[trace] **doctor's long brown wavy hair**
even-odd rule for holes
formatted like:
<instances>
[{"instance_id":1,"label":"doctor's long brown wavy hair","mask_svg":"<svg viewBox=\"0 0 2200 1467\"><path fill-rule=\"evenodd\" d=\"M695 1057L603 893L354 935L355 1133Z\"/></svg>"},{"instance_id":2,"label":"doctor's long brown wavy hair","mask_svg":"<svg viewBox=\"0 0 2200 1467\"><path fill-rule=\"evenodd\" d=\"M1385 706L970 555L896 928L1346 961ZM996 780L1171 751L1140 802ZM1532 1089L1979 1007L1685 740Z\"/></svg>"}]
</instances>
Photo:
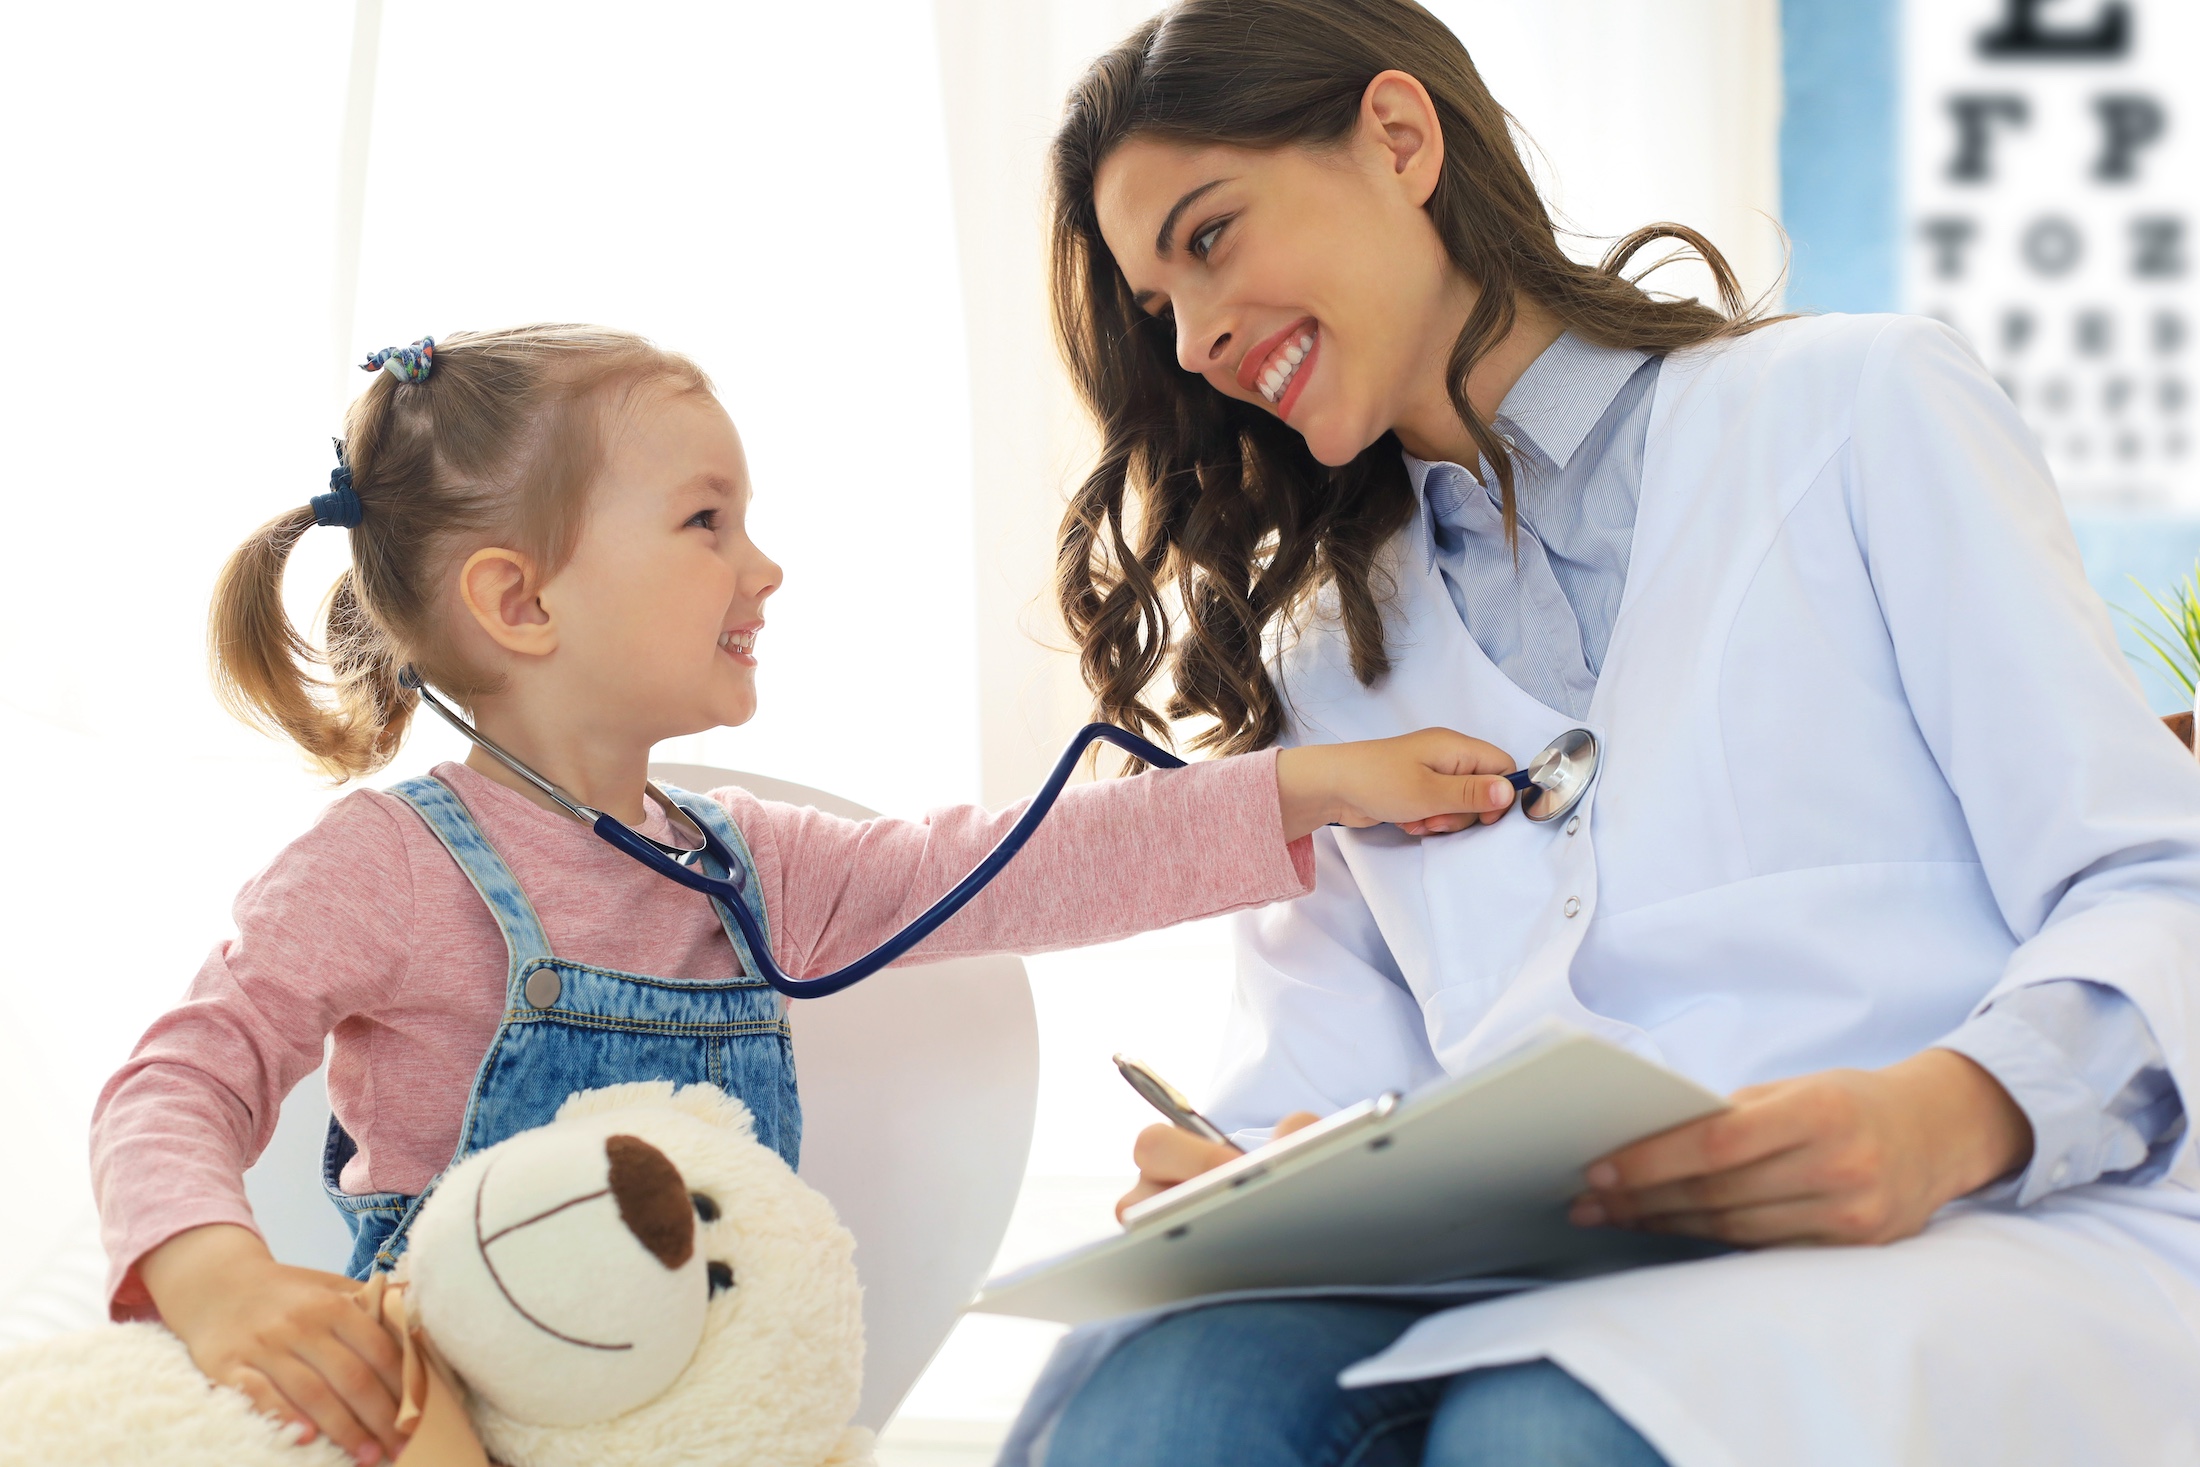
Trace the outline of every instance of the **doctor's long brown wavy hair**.
<instances>
[{"instance_id":1,"label":"doctor's long brown wavy hair","mask_svg":"<svg viewBox=\"0 0 2200 1467\"><path fill-rule=\"evenodd\" d=\"M1093 196L1095 173L1112 150L1132 137L1263 149L1338 145L1354 130L1368 83L1387 69L1414 75L1434 99L1446 148L1440 179L1426 206L1452 262L1480 291L1446 364L1451 401L1499 479L1508 535L1515 521L1513 467L1498 437L1467 402L1471 369L1511 331L1519 298L1532 299L1588 341L1663 353L1760 326L1721 253L1683 225L1653 224L1622 238L1595 267L1570 259L1514 145L1509 116L1492 98L1458 38L1411 0L1181 0L1099 58L1072 90L1051 150L1051 292L1056 333L1076 386L1102 433L1099 463L1073 495L1059 537L1056 594L1102 716L1147 732L1166 731L1146 692L1165 671L1172 676L1167 716L1213 720L1194 744L1233 753L1269 746L1284 730L1284 705L1262 659L1268 634L1332 584L1357 678L1370 685L1388 671L1378 550L1412 515L1413 495L1395 436L1387 434L1341 469L1320 465L1296 432L1266 411L1223 395L1177 363L1171 326L1140 311L1100 232ZM1650 296L1623 272L1636 252L1661 237L1678 241L1710 267L1724 309Z\"/></svg>"}]
</instances>

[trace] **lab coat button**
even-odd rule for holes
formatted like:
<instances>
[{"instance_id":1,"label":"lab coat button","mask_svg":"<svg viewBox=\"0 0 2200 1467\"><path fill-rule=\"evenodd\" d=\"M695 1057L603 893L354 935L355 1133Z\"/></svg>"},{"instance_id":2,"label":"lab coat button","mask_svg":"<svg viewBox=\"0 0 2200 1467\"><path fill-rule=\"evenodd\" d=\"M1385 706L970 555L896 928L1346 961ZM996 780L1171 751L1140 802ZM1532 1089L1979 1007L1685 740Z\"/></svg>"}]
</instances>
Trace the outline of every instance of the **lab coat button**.
<instances>
[{"instance_id":1,"label":"lab coat button","mask_svg":"<svg viewBox=\"0 0 2200 1467\"><path fill-rule=\"evenodd\" d=\"M2051 1183L2058 1186L2062 1185L2068 1178L2070 1170L2068 1161L2058 1161L2051 1171L2050 1176Z\"/></svg>"},{"instance_id":2,"label":"lab coat button","mask_svg":"<svg viewBox=\"0 0 2200 1467\"><path fill-rule=\"evenodd\" d=\"M1569 896L1566 900L1563 907L1564 915L1569 919L1579 914L1581 904L1578 897Z\"/></svg>"},{"instance_id":3,"label":"lab coat button","mask_svg":"<svg viewBox=\"0 0 2200 1467\"><path fill-rule=\"evenodd\" d=\"M529 976L524 985L524 995L529 1005L538 1010L552 1008L558 1001L562 992L562 983L557 973L549 968L539 969Z\"/></svg>"},{"instance_id":4,"label":"lab coat button","mask_svg":"<svg viewBox=\"0 0 2200 1467\"><path fill-rule=\"evenodd\" d=\"M1580 817L1576 816L1569 819L1564 829L1566 835L1573 836L1578 832L1580 825Z\"/></svg>"}]
</instances>

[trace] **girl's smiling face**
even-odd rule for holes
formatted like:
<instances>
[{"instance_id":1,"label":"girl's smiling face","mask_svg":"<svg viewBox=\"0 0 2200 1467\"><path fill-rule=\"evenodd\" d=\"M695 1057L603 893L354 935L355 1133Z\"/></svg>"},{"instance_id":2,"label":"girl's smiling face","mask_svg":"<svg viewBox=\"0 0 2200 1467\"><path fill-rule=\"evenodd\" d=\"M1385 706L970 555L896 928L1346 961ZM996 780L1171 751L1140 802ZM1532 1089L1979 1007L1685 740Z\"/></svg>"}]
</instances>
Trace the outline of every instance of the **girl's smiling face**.
<instances>
[{"instance_id":1,"label":"girl's smiling face","mask_svg":"<svg viewBox=\"0 0 2200 1467\"><path fill-rule=\"evenodd\" d=\"M615 718L648 742L747 721L756 712L756 641L764 625L763 603L780 585L784 574L748 537L745 519L751 488L741 441L724 409L708 395L644 389L629 404L613 434L603 471L591 487L588 516L571 559L541 588L541 603L557 626L557 658L567 689L586 689L596 717Z\"/></svg>"},{"instance_id":2,"label":"girl's smiling face","mask_svg":"<svg viewBox=\"0 0 2200 1467\"><path fill-rule=\"evenodd\" d=\"M1357 130L1331 147L1258 150L1133 137L1108 154L1095 175L1094 204L1104 239L1142 309L1173 324L1179 364L1225 394L1273 412L1302 434L1315 458L1330 466L1346 464L1389 429L1408 437L1423 420L1448 438L1458 418L1444 391L1444 363L1475 296L1449 258L1424 206L1441 171L1442 143L1426 93L1415 80L1393 71L1370 83Z\"/></svg>"}]
</instances>

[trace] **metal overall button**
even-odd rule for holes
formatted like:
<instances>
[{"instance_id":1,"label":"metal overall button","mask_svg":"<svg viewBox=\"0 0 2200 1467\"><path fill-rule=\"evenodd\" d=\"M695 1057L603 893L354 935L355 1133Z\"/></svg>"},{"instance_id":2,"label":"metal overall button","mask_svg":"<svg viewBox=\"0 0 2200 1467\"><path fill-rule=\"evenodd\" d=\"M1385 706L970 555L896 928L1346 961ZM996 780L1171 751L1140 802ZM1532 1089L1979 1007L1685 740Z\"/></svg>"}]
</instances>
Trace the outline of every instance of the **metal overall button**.
<instances>
[{"instance_id":1,"label":"metal overall button","mask_svg":"<svg viewBox=\"0 0 2200 1467\"><path fill-rule=\"evenodd\" d=\"M1578 897L1569 896L1563 906L1564 917L1572 918L1578 915L1581 905Z\"/></svg>"},{"instance_id":2,"label":"metal overall button","mask_svg":"<svg viewBox=\"0 0 2200 1467\"><path fill-rule=\"evenodd\" d=\"M529 975L524 984L524 995L529 1005L538 1010L549 1009L557 1003L562 993L562 982L558 974L551 968L541 968Z\"/></svg>"}]
</instances>

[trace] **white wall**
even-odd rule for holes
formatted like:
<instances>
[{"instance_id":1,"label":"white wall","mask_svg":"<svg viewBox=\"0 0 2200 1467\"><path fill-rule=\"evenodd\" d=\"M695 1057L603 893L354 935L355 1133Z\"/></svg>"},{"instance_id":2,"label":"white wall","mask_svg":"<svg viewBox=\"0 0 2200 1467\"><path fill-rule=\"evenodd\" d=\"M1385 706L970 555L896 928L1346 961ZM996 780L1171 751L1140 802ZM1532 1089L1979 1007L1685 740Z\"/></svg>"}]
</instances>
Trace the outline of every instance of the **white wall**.
<instances>
[{"instance_id":1,"label":"white wall","mask_svg":"<svg viewBox=\"0 0 2200 1467\"><path fill-rule=\"evenodd\" d=\"M1582 258L1598 257L1609 238L1656 220L1674 220L1700 229L1727 255L1752 297L1773 288L1782 269L1777 142L1780 63L1777 0L1551 0L1529 5L1493 0L1431 0L1429 7L1461 35L1493 95L1513 114L1531 144L1529 156L1546 196L1584 237L1576 242ZM1651 281L1653 288L1713 299L1706 275L1676 269Z\"/></svg>"}]
</instances>

